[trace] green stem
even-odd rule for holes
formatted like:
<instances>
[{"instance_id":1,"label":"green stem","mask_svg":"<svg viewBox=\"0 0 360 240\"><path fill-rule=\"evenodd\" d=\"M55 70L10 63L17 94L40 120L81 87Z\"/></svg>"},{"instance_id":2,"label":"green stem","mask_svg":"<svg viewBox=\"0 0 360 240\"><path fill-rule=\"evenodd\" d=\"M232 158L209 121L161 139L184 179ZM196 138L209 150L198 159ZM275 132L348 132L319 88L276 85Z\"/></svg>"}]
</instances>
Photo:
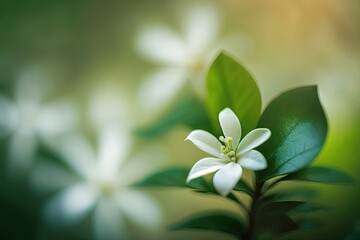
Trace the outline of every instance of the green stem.
<instances>
[{"instance_id":1,"label":"green stem","mask_svg":"<svg viewBox=\"0 0 360 240\"><path fill-rule=\"evenodd\" d=\"M255 231L255 214L256 208L257 203L260 198L262 194L262 189L264 184L262 181L261 183L257 183L253 197L253 202L252 200L251 206L249 210L249 219L248 228L244 239L247 240L253 240Z\"/></svg>"}]
</instances>

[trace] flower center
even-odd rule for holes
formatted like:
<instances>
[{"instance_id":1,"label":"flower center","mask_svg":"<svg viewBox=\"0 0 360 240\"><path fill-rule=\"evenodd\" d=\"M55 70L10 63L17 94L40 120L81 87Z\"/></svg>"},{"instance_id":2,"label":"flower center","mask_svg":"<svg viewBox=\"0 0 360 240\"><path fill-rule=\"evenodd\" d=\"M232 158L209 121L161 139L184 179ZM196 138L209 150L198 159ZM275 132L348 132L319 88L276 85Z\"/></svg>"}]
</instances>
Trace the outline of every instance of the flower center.
<instances>
[{"instance_id":1,"label":"flower center","mask_svg":"<svg viewBox=\"0 0 360 240\"><path fill-rule=\"evenodd\" d=\"M227 158L229 162L236 162L237 160L236 156L236 152L234 151L232 143L233 143L233 139L231 137L227 137L221 136L219 138L220 142L222 142L223 146L221 146L221 151L222 155L226 157Z\"/></svg>"},{"instance_id":2,"label":"flower center","mask_svg":"<svg viewBox=\"0 0 360 240\"><path fill-rule=\"evenodd\" d=\"M206 65L203 59L199 57L195 57L195 58L188 62L187 65L187 66L189 70L192 75L196 75L200 74L205 70L206 66Z\"/></svg>"},{"instance_id":3,"label":"flower center","mask_svg":"<svg viewBox=\"0 0 360 240\"><path fill-rule=\"evenodd\" d=\"M97 186L98 190L99 191L101 195L105 196L109 196L113 194L115 190L115 188L114 183L110 181L102 180L104 181L101 181L97 182Z\"/></svg>"}]
</instances>

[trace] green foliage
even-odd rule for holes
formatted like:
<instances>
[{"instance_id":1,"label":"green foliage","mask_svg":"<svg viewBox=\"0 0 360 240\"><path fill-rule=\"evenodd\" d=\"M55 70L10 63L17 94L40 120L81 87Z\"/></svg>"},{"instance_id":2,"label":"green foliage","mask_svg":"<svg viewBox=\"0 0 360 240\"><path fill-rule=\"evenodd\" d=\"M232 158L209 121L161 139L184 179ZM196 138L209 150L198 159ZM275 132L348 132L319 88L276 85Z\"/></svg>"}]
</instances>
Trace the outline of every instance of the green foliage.
<instances>
[{"instance_id":1,"label":"green foliage","mask_svg":"<svg viewBox=\"0 0 360 240\"><path fill-rule=\"evenodd\" d=\"M220 132L218 117L219 112L227 107L231 108L239 118L243 129L243 136L256 127L271 129L272 136L269 140L257 148L267 159L268 167L264 170L256 172L256 181L253 187L241 179L226 198L232 201L245 210L248 222L246 228L238 218L224 213L210 213L191 217L179 224L172 226L171 230L183 230L187 229L210 230L232 234L241 239L272 239L280 237L289 232L301 231L321 226L319 222L313 219L310 213L328 209L321 206L308 203L309 198L315 195L316 191L307 188L285 189L278 191L268 191L279 182L291 180L327 183L348 184L356 182L353 178L340 171L324 167L308 167L322 149L327 133L327 121L322 107L319 100L316 86L303 87L290 90L280 95L271 102L260 117L261 101L260 93L254 80L248 72L238 63L224 54L220 54L211 66L207 78L207 94L206 104L209 111L209 115L197 99L181 103L174 107L158 124L140 133L144 136L151 137L160 135L178 124L186 124L192 128L209 129L212 122L214 136ZM189 187L202 194L217 194L212 183L200 178L186 184L189 168L170 168L155 173L134 185L140 187ZM240 198L235 195L236 191L245 193L252 198L250 206L244 204Z\"/></svg>"},{"instance_id":2,"label":"green foliage","mask_svg":"<svg viewBox=\"0 0 360 240\"><path fill-rule=\"evenodd\" d=\"M241 179L240 179L236 186L234 188L235 191L240 191L246 193L251 196L252 196L254 191L253 190L246 182Z\"/></svg>"},{"instance_id":3,"label":"green foliage","mask_svg":"<svg viewBox=\"0 0 360 240\"><path fill-rule=\"evenodd\" d=\"M145 178L134 184L135 187L189 187L197 190L202 192L202 191L206 192L211 191L206 181L202 178L198 178L193 180L188 184L186 184L186 179L189 172L189 168L177 167L173 167L171 168L163 169Z\"/></svg>"},{"instance_id":4,"label":"green foliage","mask_svg":"<svg viewBox=\"0 0 360 240\"><path fill-rule=\"evenodd\" d=\"M220 111L227 107L231 108L240 120L242 127L243 135L254 129L259 118L261 107L261 98L259 90L253 78L244 67L226 55L221 53L211 66L207 78L207 99L206 101L214 128L220 133L218 115Z\"/></svg>"},{"instance_id":5,"label":"green foliage","mask_svg":"<svg viewBox=\"0 0 360 240\"><path fill-rule=\"evenodd\" d=\"M323 167L309 167L294 173L290 174L285 177L281 179L282 181L286 180L307 181L323 183L336 184L351 184L355 183L355 182L354 178L343 172L331 168Z\"/></svg>"},{"instance_id":6,"label":"green foliage","mask_svg":"<svg viewBox=\"0 0 360 240\"><path fill-rule=\"evenodd\" d=\"M198 98L194 97L190 97L181 100L172 108L167 112L153 125L147 128L136 130L136 134L142 137L147 138L157 137L162 135L166 133L173 128L179 125L183 125L188 127L192 129L202 129L210 131L211 129L211 123L207 111L202 102Z\"/></svg>"},{"instance_id":7,"label":"green foliage","mask_svg":"<svg viewBox=\"0 0 360 240\"><path fill-rule=\"evenodd\" d=\"M271 130L272 134L271 138L257 149L266 157L269 166L264 170L257 172L257 179L261 182L274 177L294 172L299 170L307 166L313 161L320 151L324 143L327 131L327 123L326 118L318 97L317 90L318 89L314 86L293 89L282 94L271 102L265 110L258 123L258 127L267 128Z\"/></svg>"},{"instance_id":8,"label":"green foliage","mask_svg":"<svg viewBox=\"0 0 360 240\"><path fill-rule=\"evenodd\" d=\"M179 224L175 225L170 228L172 230L183 230L190 229L207 230L218 231L234 235L238 237L242 236L244 229L243 224L240 219L233 215L235 214L220 212L222 213L209 213L203 214L196 216L191 217L191 218L186 220Z\"/></svg>"}]
</instances>

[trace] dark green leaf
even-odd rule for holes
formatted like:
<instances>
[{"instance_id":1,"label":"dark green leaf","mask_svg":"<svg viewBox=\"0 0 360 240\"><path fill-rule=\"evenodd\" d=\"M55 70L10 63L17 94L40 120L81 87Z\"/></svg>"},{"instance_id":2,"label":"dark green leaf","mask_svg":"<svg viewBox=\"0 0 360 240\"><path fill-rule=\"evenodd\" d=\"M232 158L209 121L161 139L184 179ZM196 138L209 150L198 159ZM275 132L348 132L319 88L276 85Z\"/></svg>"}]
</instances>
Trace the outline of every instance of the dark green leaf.
<instances>
[{"instance_id":1,"label":"dark green leaf","mask_svg":"<svg viewBox=\"0 0 360 240\"><path fill-rule=\"evenodd\" d=\"M189 229L210 230L217 231L232 234L239 237L243 234L244 227L241 221L237 217L230 213L220 212L222 213L208 213L196 216L184 221L183 223L177 224L169 228L172 230L184 230Z\"/></svg>"},{"instance_id":2,"label":"dark green leaf","mask_svg":"<svg viewBox=\"0 0 360 240\"><path fill-rule=\"evenodd\" d=\"M303 204L298 206L291 210L291 213L299 214L308 213L312 213L325 210L330 210L328 209L330 208L317 205L309 204L310 203L305 203Z\"/></svg>"},{"instance_id":3,"label":"dark green leaf","mask_svg":"<svg viewBox=\"0 0 360 240\"><path fill-rule=\"evenodd\" d=\"M335 169L324 167L310 167L291 174L282 179L282 181L287 180L307 181L324 183L335 184L351 184L355 183L355 179L345 173Z\"/></svg>"},{"instance_id":4,"label":"dark green leaf","mask_svg":"<svg viewBox=\"0 0 360 240\"><path fill-rule=\"evenodd\" d=\"M298 230L302 231L317 228L324 225L325 224L319 221L311 220L305 220L307 221L303 221L297 222L298 226Z\"/></svg>"},{"instance_id":5,"label":"dark green leaf","mask_svg":"<svg viewBox=\"0 0 360 240\"><path fill-rule=\"evenodd\" d=\"M280 192L278 191L265 196L265 198L269 198L272 201L285 201L298 200L302 201L307 200L316 196L318 192L316 189L308 188L297 188L295 189L284 189L284 190Z\"/></svg>"},{"instance_id":6,"label":"dark green leaf","mask_svg":"<svg viewBox=\"0 0 360 240\"><path fill-rule=\"evenodd\" d=\"M202 102L198 99L194 97L188 97L179 102L172 108L159 119L157 123L150 127L142 129L136 131L136 134L142 137L155 137L160 136L175 127L179 125L184 125L189 127L192 129L201 129L211 131L211 123L207 111L204 106Z\"/></svg>"},{"instance_id":7,"label":"dark green leaf","mask_svg":"<svg viewBox=\"0 0 360 240\"><path fill-rule=\"evenodd\" d=\"M188 187L196 189L199 191L206 191L204 192L210 191L209 186L203 178L199 178L195 179L188 184L186 184L186 179L189 173L189 169L180 167L174 167L159 171L134 184L135 187Z\"/></svg>"},{"instance_id":8,"label":"dark green leaf","mask_svg":"<svg viewBox=\"0 0 360 240\"><path fill-rule=\"evenodd\" d=\"M223 53L219 55L211 66L207 78L207 104L213 125L217 130L219 134L220 132L218 117L220 111L227 107L231 108L235 113L241 122L243 134L245 134L255 128L261 109L261 97L257 86L253 78L245 68L241 65Z\"/></svg>"},{"instance_id":9,"label":"dark green leaf","mask_svg":"<svg viewBox=\"0 0 360 240\"><path fill-rule=\"evenodd\" d=\"M282 212L264 212L256 218L255 225L255 229L257 233L283 233L291 231L297 229L298 225L286 214Z\"/></svg>"},{"instance_id":10,"label":"dark green leaf","mask_svg":"<svg viewBox=\"0 0 360 240\"><path fill-rule=\"evenodd\" d=\"M263 213L279 213L281 212L286 213L291 210L295 209L297 207L302 205L303 203L304 202L296 201L285 201L281 202L274 202L262 204L257 210L260 218Z\"/></svg>"},{"instance_id":11,"label":"dark green leaf","mask_svg":"<svg viewBox=\"0 0 360 240\"><path fill-rule=\"evenodd\" d=\"M244 192L251 196L253 195L253 190L247 183L240 179L236 186L235 185L234 190Z\"/></svg>"},{"instance_id":12,"label":"dark green leaf","mask_svg":"<svg viewBox=\"0 0 360 240\"><path fill-rule=\"evenodd\" d=\"M257 172L257 177L259 181L264 181L270 178L294 172L299 170L307 166L313 161L320 151L324 143L327 131L327 121L318 97L316 86L298 88L285 92L270 103L259 120L258 127L271 129L272 135L268 141L261 145L258 149L266 158L268 162L268 167L264 170Z\"/></svg>"}]
</instances>

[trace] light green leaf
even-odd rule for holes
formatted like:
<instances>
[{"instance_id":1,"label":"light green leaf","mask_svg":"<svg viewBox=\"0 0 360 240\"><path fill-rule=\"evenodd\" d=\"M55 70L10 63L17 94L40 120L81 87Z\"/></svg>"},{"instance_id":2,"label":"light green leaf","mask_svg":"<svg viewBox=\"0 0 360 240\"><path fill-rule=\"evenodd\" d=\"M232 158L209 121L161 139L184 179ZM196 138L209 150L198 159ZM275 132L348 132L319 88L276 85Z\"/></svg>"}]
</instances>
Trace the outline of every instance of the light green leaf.
<instances>
[{"instance_id":1,"label":"light green leaf","mask_svg":"<svg viewBox=\"0 0 360 240\"><path fill-rule=\"evenodd\" d=\"M214 213L208 213L195 216L187 220L182 223L175 225L169 228L172 230L185 230L189 229L208 230L217 231L231 234L237 236L239 239L242 235L244 230L243 224L234 214L221 212L222 213L218 212Z\"/></svg>"},{"instance_id":2,"label":"light green leaf","mask_svg":"<svg viewBox=\"0 0 360 240\"><path fill-rule=\"evenodd\" d=\"M199 178L195 179L188 184L186 184L186 179L189 173L189 169L180 167L174 167L159 171L134 184L135 187L187 187L195 189L199 191L207 192L210 191L209 187L207 183L203 178Z\"/></svg>"},{"instance_id":3,"label":"light green leaf","mask_svg":"<svg viewBox=\"0 0 360 240\"><path fill-rule=\"evenodd\" d=\"M286 180L307 181L323 183L336 184L351 184L355 183L355 179L345 173L335 169L324 167L309 167L311 168L306 168L297 172L290 174L282 179L281 178L282 181Z\"/></svg>"},{"instance_id":4,"label":"light green leaf","mask_svg":"<svg viewBox=\"0 0 360 240\"><path fill-rule=\"evenodd\" d=\"M313 161L320 151L324 143L327 131L327 121L318 97L316 86L311 86L293 89L282 94L271 102L265 110L260 119L258 125L259 128L267 128L271 130L272 134L271 138L257 149L266 157L269 166L264 170L257 172L258 181L264 181L270 178L294 172L299 170L307 166Z\"/></svg>"},{"instance_id":5,"label":"light green leaf","mask_svg":"<svg viewBox=\"0 0 360 240\"><path fill-rule=\"evenodd\" d=\"M259 118L261 107L261 96L255 81L246 69L241 65L225 54L221 53L211 66L207 78L207 99L206 101L214 128L216 129L219 134L221 133L219 125L218 116L220 111L227 107L231 108L237 116L241 122L243 135L254 129Z\"/></svg>"},{"instance_id":6,"label":"light green leaf","mask_svg":"<svg viewBox=\"0 0 360 240\"><path fill-rule=\"evenodd\" d=\"M158 137L166 133L173 128L177 126L182 125L186 126L192 129L201 129L211 131L211 124L208 113L203 104L200 100L194 97L189 97L184 99L179 102L159 119L158 122L147 128L136 130L135 133L139 136L146 138Z\"/></svg>"}]
</instances>

